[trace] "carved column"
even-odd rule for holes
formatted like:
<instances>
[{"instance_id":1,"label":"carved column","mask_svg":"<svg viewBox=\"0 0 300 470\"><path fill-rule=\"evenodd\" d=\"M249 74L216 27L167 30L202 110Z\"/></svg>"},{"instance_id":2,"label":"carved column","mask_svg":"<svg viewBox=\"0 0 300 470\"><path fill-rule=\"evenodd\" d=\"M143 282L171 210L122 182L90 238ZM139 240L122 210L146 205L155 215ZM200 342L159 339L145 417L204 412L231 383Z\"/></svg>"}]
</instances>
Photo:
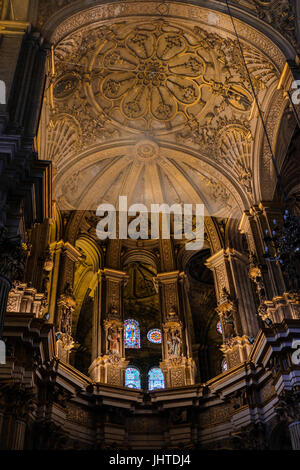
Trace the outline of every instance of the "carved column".
<instances>
[{"instance_id":1,"label":"carved column","mask_svg":"<svg viewBox=\"0 0 300 470\"><path fill-rule=\"evenodd\" d=\"M266 244L264 240L267 234L272 235L272 231L274 227L274 221L279 222L282 220L282 209L276 205L264 202L252 208L244 213L239 228L241 232L247 235L250 251L250 268L249 275L255 284L259 299L259 314L265 323L279 323L285 319L300 319L300 295L294 292L288 292L285 280L279 263L266 260L264 256ZM272 256L274 253L267 253Z\"/></svg>"},{"instance_id":2,"label":"carved column","mask_svg":"<svg viewBox=\"0 0 300 470\"><path fill-rule=\"evenodd\" d=\"M267 261L264 257L266 244L264 240L267 233L272 234L273 225L273 220L279 221L282 217L282 209L276 204L264 202L254 206L244 213L239 228L241 232L246 234L251 252L256 254L258 262L262 268L262 276L265 284L267 297L270 299L281 294L285 291L285 285L281 270L277 263Z\"/></svg>"},{"instance_id":3,"label":"carved column","mask_svg":"<svg viewBox=\"0 0 300 470\"><path fill-rule=\"evenodd\" d=\"M217 311L219 315L222 326L223 334L223 345L221 349L223 352L229 368L233 367L244 361L248 358L250 352L251 346L249 342L248 335L250 331L249 325L242 325L238 309L239 305L237 295L242 296L243 294L242 289L236 287L238 283L237 279L232 279L238 274L232 271L232 264L233 250L221 250L206 260L206 266L213 271L216 293L218 304Z\"/></svg>"},{"instance_id":4,"label":"carved column","mask_svg":"<svg viewBox=\"0 0 300 470\"><path fill-rule=\"evenodd\" d=\"M191 348L186 330L186 319L184 313L182 290L179 288L180 276L179 271L172 271L174 272L162 273L157 275L161 305L163 324L163 332L162 355L163 359L160 366L164 374L167 388L194 384L195 380L195 364L191 352Z\"/></svg>"},{"instance_id":5,"label":"carved column","mask_svg":"<svg viewBox=\"0 0 300 470\"><path fill-rule=\"evenodd\" d=\"M44 290L49 282L49 305L48 309L49 315L49 321L54 323L56 329L57 351L58 357L62 360L68 362L70 353L73 347L74 343L72 336L72 317L76 305L72 289L74 279L75 265L81 258L81 253L73 246L69 242L64 243L62 240L50 247L49 254L49 263L51 260L51 270L49 270L50 265L45 267L48 271L47 275L44 279Z\"/></svg>"},{"instance_id":6,"label":"carved column","mask_svg":"<svg viewBox=\"0 0 300 470\"><path fill-rule=\"evenodd\" d=\"M59 242L56 242L50 246L50 251L52 255L53 259L53 266L52 270L50 274L50 280L49 303L49 308L50 322L55 322L56 314L56 302L57 294L59 291L59 282L60 266L61 258L64 247L64 243L61 239Z\"/></svg>"},{"instance_id":7,"label":"carved column","mask_svg":"<svg viewBox=\"0 0 300 470\"><path fill-rule=\"evenodd\" d=\"M8 296L14 279L16 278L20 279L23 274L25 257L20 238L19 237L9 238L3 229L0 235L0 339L2 336L6 311Z\"/></svg>"},{"instance_id":8,"label":"carved column","mask_svg":"<svg viewBox=\"0 0 300 470\"><path fill-rule=\"evenodd\" d=\"M97 277L95 281L95 286L93 290L93 313L92 336L92 361L97 358L101 356L102 345L101 332L101 323L103 314L102 309L103 287L104 279L103 270L98 270Z\"/></svg>"},{"instance_id":9,"label":"carved column","mask_svg":"<svg viewBox=\"0 0 300 470\"><path fill-rule=\"evenodd\" d=\"M289 425L289 429L292 443L293 450L300 450L300 421L295 421Z\"/></svg>"},{"instance_id":10,"label":"carved column","mask_svg":"<svg viewBox=\"0 0 300 470\"><path fill-rule=\"evenodd\" d=\"M57 355L61 360L65 362L69 362L69 356L72 349L74 345L74 341L72 335L72 319L76 304L73 294L72 288L67 283L64 293L60 295L57 304L57 310L58 308L57 316L56 337Z\"/></svg>"},{"instance_id":11,"label":"carved column","mask_svg":"<svg viewBox=\"0 0 300 470\"><path fill-rule=\"evenodd\" d=\"M276 412L279 419L287 424L289 429L293 450L300 450L300 392L299 388L295 388L291 390L286 390L282 392L279 402L276 408Z\"/></svg>"},{"instance_id":12,"label":"carved column","mask_svg":"<svg viewBox=\"0 0 300 470\"><path fill-rule=\"evenodd\" d=\"M241 327L242 334L245 335L254 337L257 333L259 329L259 323L257 318L255 302L255 296L249 279L248 266L248 257L233 249L228 248L226 251L231 269L232 279L235 291L236 298L238 302L238 311Z\"/></svg>"},{"instance_id":13,"label":"carved column","mask_svg":"<svg viewBox=\"0 0 300 470\"><path fill-rule=\"evenodd\" d=\"M15 383L4 390L2 395L5 401L5 411L3 417L1 443L1 447L6 450L24 450L24 446L26 427L30 414L33 412L36 406L34 398L35 398L33 389L26 388L19 383Z\"/></svg>"},{"instance_id":14,"label":"carved column","mask_svg":"<svg viewBox=\"0 0 300 470\"><path fill-rule=\"evenodd\" d=\"M56 328L57 350L58 357L62 360L68 362L70 353L74 345L72 334L72 318L76 304L73 294L72 288L74 281L75 264L81 259L81 253L73 246L67 242L65 243L61 241L56 246L56 252L54 255L54 267L51 280L51 299L49 308L50 320L54 321ZM54 301L52 295L56 301Z\"/></svg>"},{"instance_id":15,"label":"carved column","mask_svg":"<svg viewBox=\"0 0 300 470\"><path fill-rule=\"evenodd\" d=\"M258 314L263 322L268 318L268 314L265 303L266 299L266 291L262 276L262 272L261 267L258 263L256 255L250 250L249 259L249 278L251 279L255 286L259 303L258 308Z\"/></svg>"},{"instance_id":16,"label":"carved column","mask_svg":"<svg viewBox=\"0 0 300 470\"><path fill-rule=\"evenodd\" d=\"M123 319L123 310L122 293L124 284L127 279L126 273L121 271L105 268L102 274L102 295L101 308L104 314L97 317L99 322L96 327L98 339L98 346L96 350L97 355L94 359L89 369L89 373L94 381L113 385L124 386L124 372L128 364L125 357Z\"/></svg>"}]
</instances>

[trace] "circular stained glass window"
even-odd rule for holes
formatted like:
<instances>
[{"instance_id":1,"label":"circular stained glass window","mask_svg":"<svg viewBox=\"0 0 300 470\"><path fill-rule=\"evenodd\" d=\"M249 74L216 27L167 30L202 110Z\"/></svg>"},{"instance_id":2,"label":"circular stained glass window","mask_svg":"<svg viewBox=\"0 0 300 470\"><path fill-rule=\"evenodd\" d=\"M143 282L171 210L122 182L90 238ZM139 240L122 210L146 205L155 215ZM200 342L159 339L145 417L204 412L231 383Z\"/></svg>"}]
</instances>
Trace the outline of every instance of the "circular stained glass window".
<instances>
[{"instance_id":1,"label":"circular stained glass window","mask_svg":"<svg viewBox=\"0 0 300 470\"><path fill-rule=\"evenodd\" d=\"M218 321L216 328L218 333L222 335L223 333L222 325L221 321Z\"/></svg>"},{"instance_id":2,"label":"circular stained glass window","mask_svg":"<svg viewBox=\"0 0 300 470\"><path fill-rule=\"evenodd\" d=\"M149 341L155 344L158 344L162 342L162 337L161 330L157 329L153 329L148 331L147 337Z\"/></svg>"}]
</instances>

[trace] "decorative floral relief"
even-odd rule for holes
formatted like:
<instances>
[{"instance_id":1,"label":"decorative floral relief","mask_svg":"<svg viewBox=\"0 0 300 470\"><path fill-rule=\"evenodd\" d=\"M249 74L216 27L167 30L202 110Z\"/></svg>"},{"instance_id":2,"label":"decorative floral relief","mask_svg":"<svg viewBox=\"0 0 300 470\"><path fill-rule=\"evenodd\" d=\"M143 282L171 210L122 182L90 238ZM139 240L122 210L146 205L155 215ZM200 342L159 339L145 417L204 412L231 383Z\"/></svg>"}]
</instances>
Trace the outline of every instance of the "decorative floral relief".
<instances>
[{"instance_id":1,"label":"decorative floral relief","mask_svg":"<svg viewBox=\"0 0 300 470\"><path fill-rule=\"evenodd\" d=\"M195 119L208 118L208 110L217 102L218 114L226 105L242 113L249 111L253 101L247 76L243 67L240 53L237 42L206 31L196 26L192 29L186 29L174 23L158 20L152 23L120 23L91 30L87 36L77 33L58 44L55 50L55 63L57 79L55 83L54 97L59 100L66 98L78 89L78 77L81 77L81 96L85 94L90 106L101 110L112 122L134 131L157 132L175 129ZM255 87L261 89L276 76L276 67L260 53L248 46L245 50L245 57L252 75ZM223 81L219 71L224 68Z\"/></svg>"},{"instance_id":2,"label":"decorative floral relief","mask_svg":"<svg viewBox=\"0 0 300 470\"><path fill-rule=\"evenodd\" d=\"M147 24L129 32L121 42L121 47L116 44L112 45L112 49L105 54L103 63L109 74L102 82L101 87L105 97L111 100L121 98L121 110L128 119L136 119L142 117L164 121L173 120L180 107L193 105L199 101L201 97L198 79L202 76L205 70L205 62L195 49L190 53L186 53L188 45L187 39L178 28L169 29L161 23L154 28Z\"/></svg>"},{"instance_id":3,"label":"decorative floral relief","mask_svg":"<svg viewBox=\"0 0 300 470\"><path fill-rule=\"evenodd\" d=\"M243 9L249 10L255 15L265 22L270 24L284 35L296 48L298 47L295 33L296 29L296 22L295 3L291 0L230 0ZM117 17L123 13L129 16L136 13L139 9L140 5L133 2L120 2L116 5L101 5L98 9L97 15L94 11L80 12L80 17L76 20L74 16L69 17L68 23L72 26L84 23L83 18L90 18L95 21L100 18ZM54 13L55 14L64 7L72 3L72 0L44 0L39 3L37 25L40 29ZM150 1L147 6L147 0L144 0L143 8L144 14L166 15L171 13L171 10L175 10L178 15L182 14L183 7L181 2L176 3L172 9L173 4ZM59 35L68 31L68 26L63 23L59 26L55 36ZM195 8L190 14L190 17L196 16ZM225 4L225 0L219 2ZM189 6L183 6L188 10ZM0 12L1 10L1 0L0 2Z\"/></svg>"},{"instance_id":4,"label":"decorative floral relief","mask_svg":"<svg viewBox=\"0 0 300 470\"><path fill-rule=\"evenodd\" d=\"M209 196L209 202L214 206L217 200L227 210L232 204L229 187L225 180L201 172L186 160L178 164L171 159L161 157L158 146L160 137L194 148L217 162L235 178L250 196L252 192L252 173L251 164L253 143L248 120L253 102L252 92L247 73L236 41L196 26L161 19L153 21L130 21L103 25L76 32L62 40L55 48L55 73L52 78L53 106L49 108L49 119L46 139L47 159L54 160L57 167L67 161L69 155L86 149L94 144L126 138L135 139L132 144L132 154L127 155L127 167L118 159L113 163L116 167L114 192L121 185L123 176L128 171L132 176L134 185L140 192L149 181L150 165L164 182L164 190L173 199L183 200L183 195L178 193L175 174L177 170L189 176L189 180L194 179L194 184ZM247 44L243 43L244 56L256 90L261 92L278 78L278 69L263 53ZM73 193L78 177L75 171L70 188ZM136 144L137 134L141 142Z\"/></svg>"}]
</instances>

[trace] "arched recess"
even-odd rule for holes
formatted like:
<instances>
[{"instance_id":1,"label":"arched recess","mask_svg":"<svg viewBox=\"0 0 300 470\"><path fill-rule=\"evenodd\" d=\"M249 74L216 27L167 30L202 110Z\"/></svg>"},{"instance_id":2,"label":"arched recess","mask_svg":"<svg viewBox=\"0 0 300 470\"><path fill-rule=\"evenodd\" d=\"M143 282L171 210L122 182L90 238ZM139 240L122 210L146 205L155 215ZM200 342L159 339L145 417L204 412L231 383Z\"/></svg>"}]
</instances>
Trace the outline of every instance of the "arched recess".
<instances>
[{"instance_id":1,"label":"arched recess","mask_svg":"<svg viewBox=\"0 0 300 470\"><path fill-rule=\"evenodd\" d=\"M87 215L88 217L88 212L86 211L70 211L72 212L67 212L68 217L68 221L65 230L64 235L64 239L70 243L74 245L77 239L79 234L80 228L85 222Z\"/></svg>"},{"instance_id":2,"label":"arched recess","mask_svg":"<svg viewBox=\"0 0 300 470\"><path fill-rule=\"evenodd\" d=\"M103 255L94 241L90 238L86 236L82 236L76 240L75 246L81 252L82 258L77 265L75 270L73 294L75 298L76 304L72 319L72 332L75 343L75 348L71 355L71 363L78 369L87 374L91 363L92 353L92 341L94 310L94 297L98 287L99 279L99 271L103 264Z\"/></svg>"},{"instance_id":3,"label":"arched recess","mask_svg":"<svg viewBox=\"0 0 300 470\"><path fill-rule=\"evenodd\" d=\"M220 230L217 220L212 217L205 216L204 221L204 239L203 250L210 250L211 254L215 254L225 247L225 240ZM180 270L186 271L188 263L192 257L196 255L196 252L192 250L187 250L184 244L178 252L177 259L177 265ZM238 220L237 218L232 220Z\"/></svg>"},{"instance_id":4,"label":"arched recess","mask_svg":"<svg viewBox=\"0 0 300 470\"><path fill-rule=\"evenodd\" d=\"M151 249L135 248L126 251L122 257L122 269L125 270L127 265L134 263L140 263L152 266L157 273L159 266L159 261L157 256ZM129 241L128 245L132 244Z\"/></svg>"},{"instance_id":5,"label":"arched recess","mask_svg":"<svg viewBox=\"0 0 300 470\"><path fill-rule=\"evenodd\" d=\"M204 382L217 375L222 372L222 362L223 356L220 350L222 343L222 335L217 332L218 315L215 309L217 305L217 301L216 297L212 272L205 266L206 259L210 257L211 253L210 249L204 249L190 258L186 266L185 271L187 277L188 293L190 313L190 328L193 354L197 367L200 381Z\"/></svg>"},{"instance_id":6,"label":"arched recess","mask_svg":"<svg viewBox=\"0 0 300 470\"><path fill-rule=\"evenodd\" d=\"M225 243L224 243L226 247L229 247L241 253L245 253L247 254L249 248L248 245L246 236L241 234L238 227L239 227L239 221L236 219L231 218L227 221L225 229Z\"/></svg>"},{"instance_id":7,"label":"arched recess","mask_svg":"<svg viewBox=\"0 0 300 470\"><path fill-rule=\"evenodd\" d=\"M123 270L128 274L128 281L123 291L123 298L124 318L125 322L133 320L138 323L140 340L139 341L140 347L125 347L125 357L129 362L129 366L134 365L138 367L140 371L142 388L147 389L147 372L152 365L159 364L162 359L162 345L159 343L154 343L148 340L147 333L152 329L162 329L161 322L161 316L159 296L155 288L153 280L157 274L157 270L152 258L153 257L145 256L145 252L141 249L141 255L142 259L139 259L138 250L134 250L131 255L128 254L127 262L123 265Z\"/></svg>"},{"instance_id":8,"label":"arched recess","mask_svg":"<svg viewBox=\"0 0 300 470\"><path fill-rule=\"evenodd\" d=\"M238 217L245 208L249 206L249 199L244 190L234 178L228 169L212 161L205 155L190 149L182 149L177 145L163 144L159 147L156 140L144 140L136 145L136 136L131 143L116 141L110 144L102 145L77 153L73 153L62 163L61 170L55 179L55 197L60 207L65 210L75 210L79 213L86 211L95 211L100 204L107 203L111 204L118 208L120 195L127 196L127 205L138 203L145 204L150 212L151 204L204 204L206 214L211 216ZM150 147L154 148L151 160L139 159L137 152Z\"/></svg>"},{"instance_id":9,"label":"arched recess","mask_svg":"<svg viewBox=\"0 0 300 470\"><path fill-rule=\"evenodd\" d=\"M278 181L277 180L275 167L272 158L274 158L276 166L279 172L286 154L288 151L291 140L296 127L296 121L291 104L282 90L272 89L268 91L264 104L260 104L264 122L260 118L256 125L256 135L253 159L254 185L255 189L254 202L269 201L273 200L274 195ZM268 139L271 145L272 153L271 152Z\"/></svg>"}]
</instances>

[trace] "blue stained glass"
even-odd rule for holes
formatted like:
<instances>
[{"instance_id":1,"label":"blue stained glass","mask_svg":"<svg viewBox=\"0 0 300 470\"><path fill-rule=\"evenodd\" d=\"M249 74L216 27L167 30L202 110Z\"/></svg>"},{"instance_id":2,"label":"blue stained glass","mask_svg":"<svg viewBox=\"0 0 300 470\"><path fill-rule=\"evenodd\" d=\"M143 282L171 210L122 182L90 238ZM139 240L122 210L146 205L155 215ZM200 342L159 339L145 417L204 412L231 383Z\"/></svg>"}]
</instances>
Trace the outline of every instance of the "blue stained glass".
<instances>
[{"instance_id":1,"label":"blue stained glass","mask_svg":"<svg viewBox=\"0 0 300 470\"><path fill-rule=\"evenodd\" d=\"M124 323L124 338L125 348L140 348L140 334L139 323L135 320L131 319L127 319Z\"/></svg>"},{"instance_id":2,"label":"blue stained glass","mask_svg":"<svg viewBox=\"0 0 300 470\"><path fill-rule=\"evenodd\" d=\"M161 389L165 388L164 381L164 376L160 368L156 367L154 367L149 370L148 375L148 386L149 390Z\"/></svg>"},{"instance_id":3,"label":"blue stained glass","mask_svg":"<svg viewBox=\"0 0 300 470\"><path fill-rule=\"evenodd\" d=\"M218 333L222 335L223 332L222 325L221 321L218 321L216 328Z\"/></svg>"},{"instance_id":4,"label":"blue stained glass","mask_svg":"<svg viewBox=\"0 0 300 470\"><path fill-rule=\"evenodd\" d=\"M221 367L222 367L222 371L224 372L228 370L228 365L226 359L223 359Z\"/></svg>"},{"instance_id":5,"label":"blue stained glass","mask_svg":"<svg viewBox=\"0 0 300 470\"><path fill-rule=\"evenodd\" d=\"M125 372L125 386L129 388L141 389L140 373L138 369L134 367L128 367Z\"/></svg>"}]
</instances>

